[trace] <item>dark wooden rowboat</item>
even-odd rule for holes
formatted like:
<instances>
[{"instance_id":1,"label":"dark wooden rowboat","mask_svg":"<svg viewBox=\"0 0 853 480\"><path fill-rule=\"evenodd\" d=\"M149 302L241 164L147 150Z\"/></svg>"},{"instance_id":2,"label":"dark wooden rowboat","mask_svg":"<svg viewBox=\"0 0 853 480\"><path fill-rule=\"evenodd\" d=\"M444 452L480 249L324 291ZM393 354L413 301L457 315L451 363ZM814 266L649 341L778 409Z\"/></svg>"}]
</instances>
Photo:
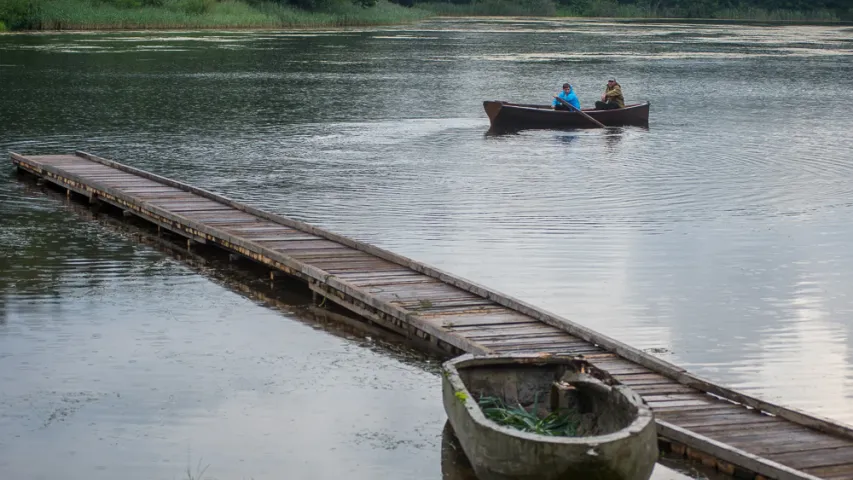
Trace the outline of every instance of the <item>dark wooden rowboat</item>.
<instances>
[{"instance_id":1,"label":"dark wooden rowboat","mask_svg":"<svg viewBox=\"0 0 853 480\"><path fill-rule=\"evenodd\" d=\"M443 402L450 424L477 477L483 480L648 480L658 457L656 430L653 413L638 395L625 386L615 384L609 376L583 360L564 356L545 356L533 354L475 356L468 354L447 362L443 366ZM478 403L481 398L495 396L539 414L539 419L554 411L571 411L581 420L574 436L555 436L518 430L489 420Z\"/></svg>"},{"instance_id":2,"label":"dark wooden rowboat","mask_svg":"<svg viewBox=\"0 0 853 480\"><path fill-rule=\"evenodd\" d=\"M562 110L554 110L548 105L515 104L501 101L484 101L484 108L490 120L492 131L513 131L527 129L597 128L595 124L577 112ZM648 126L650 102L628 105L624 108L611 110L582 109L585 113L607 126Z\"/></svg>"}]
</instances>

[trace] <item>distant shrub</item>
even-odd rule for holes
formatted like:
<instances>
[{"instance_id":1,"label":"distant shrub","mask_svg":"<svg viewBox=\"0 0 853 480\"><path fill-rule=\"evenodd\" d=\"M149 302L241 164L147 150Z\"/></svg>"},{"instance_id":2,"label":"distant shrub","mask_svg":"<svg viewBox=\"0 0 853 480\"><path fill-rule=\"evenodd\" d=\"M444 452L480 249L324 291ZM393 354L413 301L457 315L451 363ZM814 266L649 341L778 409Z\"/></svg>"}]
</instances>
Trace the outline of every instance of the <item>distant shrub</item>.
<instances>
[{"instance_id":1,"label":"distant shrub","mask_svg":"<svg viewBox=\"0 0 853 480\"><path fill-rule=\"evenodd\" d=\"M38 28L40 24L40 3L36 0L0 0L0 22L3 22L5 28L13 29L27 29Z\"/></svg>"},{"instance_id":2,"label":"distant shrub","mask_svg":"<svg viewBox=\"0 0 853 480\"><path fill-rule=\"evenodd\" d=\"M478 15L501 16L552 16L556 14L556 6L553 0L522 0L518 1L508 0L472 0L469 4L461 1L452 0L452 2L437 2L431 1L424 3L416 3L417 6L441 15Z\"/></svg>"},{"instance_id":3,"label":"distant shrub","mask_svg":"<svg viewBox=\"0 0 853 480\"><path fill-rule=\"evenodd\" d=\"M209 12L215 5L216 0L183 0L182 9L184 11L191 14L201 14Z\"/></svg>"},{"instance_id":4,"label":"distant shrub","mask_svg":"<svg viewBox=\"0 0 853 480\"><path fill-rule=\"evenodd\" d=\"M97 3L108 5L118 8L128 9L146 7L163 7L167 2L167 0L98 0Z\"/></svg>"}]
</instances>

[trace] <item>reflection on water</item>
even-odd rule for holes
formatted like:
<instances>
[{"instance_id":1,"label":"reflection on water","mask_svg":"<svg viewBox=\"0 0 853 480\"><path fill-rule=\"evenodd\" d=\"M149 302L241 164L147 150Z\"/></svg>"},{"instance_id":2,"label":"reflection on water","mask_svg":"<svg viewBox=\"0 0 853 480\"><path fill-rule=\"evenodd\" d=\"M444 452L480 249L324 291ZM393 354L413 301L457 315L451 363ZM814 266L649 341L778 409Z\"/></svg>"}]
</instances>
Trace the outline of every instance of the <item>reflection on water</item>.
<instances>
[{"instance_id":1,"label":"reflection on water","mask_svg":"<svg viewBox=\"0 0 853 480\"><path fill-rule=\"evenodd\" d=\"M441 434L441 468L442 480L479 480L476 475L462 447L454 433L453 429L448 420L445 424ZM699 465L690 465L680 461L671 461L664 459L662 460L674 468L671 468L661 463L656 464L650 480L685 480L692 478L711 480L721 480L725 477Z\"/></svg>"},{"instance_id":2,"label":"reflection on water","mask_svg":"<svg viewBox=\"0 0 853 480\"><path fill-rule=\"evenodd\" d=\"M183 472L209 466L204 478L280 478L283 471L297 478L437 478L439 469L438 437L444 420L436 360L382 343L376 338L323 320L304 308L307 298L281 288L273 292L264 282L243 283L240 267L190 258L174 245L171 258L135 240L145 236L104 223L105 219L70 209L61 196L48 198L24 184L13 183L11 194L37 207L16 212L14 199L0 204L4 218L14 217L17 237L31 234L0 271L4 324L0 326L0 469L6 478L52 479L187 478ZM63 230L63 245L50 241L43 228Z\"/></svg>"},{"instance_id":3,"label":"reflection on water","mask_svg":"<svg viewBox=\"0 0 853 480\"><path fill-rule=\"evenodd\" d=\"M851 103L853 30L840 28L476 19L428 22L415 26L290 34L268 32L1 35L0 149L32 153L88 150L383 246L516 296L708 376L766 398L853 423L853 254L849 247L853 191L851 112L826 106ZM423 369L405 366L397 394L398 362L349 340L319 334L287 313L272 312L145 246L123 240L106 228L68 216L55 200L24 191L13 175L2 174L0 195L0 430L0 469L19 473L36 465L47 478L60 471L87 471L136 462L152 468L164 458L183 467L187 445L203 456L223 454L219 477L261 477L291 462L323 470L348 465L347 478L376 477L376 468L393 477L424 471L436 479L442 411L435 396L438 380ZM535 131L488 137L483 99L544 104L564 81L572 81L584 106L597 100L609 75L621 81L628 102L651 100L650 127L565 132ZM342 408L311 389L355 399ZM304 450L305 446L336 451L334 463ZM372 421L377 404L394 414ZM389 455L368 445L399 445ZM58 461L35 462L33 451Z\"/></svg>"},{"instance_id":4,"label":"reflection on water","mask_svg":"<svg viewBox=\"0 0 853 480\"><path fill-rule=\"evenodd\" d=\"M0 348L9 368L2 381L13 388L0 392L0 424L10 435L0 446L0 467L17 478L114 478L119 471L124 478L175 478L189 470L198 478L245 478L278 478L283 470L302 478L436 478L439 465L442 478L476 478L451 432L440 403L439 359L423 355L362 324L328 319L329 311L310 306L310 296L298 282L264 280L265 270L246 260L233 261L216 249L186 250L176 238L157 236L153 229L70 202L59 193L22 183L12 185L14 195L39 204L48 197L58 208L37 216L40 226L68 220L83 228L70 243L79 247L59 248L63 260L43 282L16 291L14 312L6 312L14 328L0 332ZM47 304L58 288L64 300L62 314L48 315L35 306ZM126 297L151 294L161 283L178 294L153 293L161 303L155 307ZM126 256L107 250L111 262L99 258L103 246L119 244L133 252ZM653 480L688 478L658 464ZM181 308L187 291L196 299L197 312ZM675 465L696 478L706 478L679 460ZM91 291L91 283L113 286L106 292ZM334 467L323 464L330 458L350 463ZM128 261L164 268L129 268ZM52 358L71 360L68 365L54 365ZM49 451L53 461L35 461ZM21 378L20 372L30 372L40 378ZM84 296L86 307L74 308Z\"/></svg>"},{"instance_id":5,"label":"reflection on water","mask_svg":"<svg viewBox=\"0 0 853 480\"><path fill-rule=\"evenodd\" d=\"M478 480L469 461L466 456L453 431L452 427L449 422L446 422L442 431L441 444L441 466L442 480Z\"/></svg>"}]
</instances>

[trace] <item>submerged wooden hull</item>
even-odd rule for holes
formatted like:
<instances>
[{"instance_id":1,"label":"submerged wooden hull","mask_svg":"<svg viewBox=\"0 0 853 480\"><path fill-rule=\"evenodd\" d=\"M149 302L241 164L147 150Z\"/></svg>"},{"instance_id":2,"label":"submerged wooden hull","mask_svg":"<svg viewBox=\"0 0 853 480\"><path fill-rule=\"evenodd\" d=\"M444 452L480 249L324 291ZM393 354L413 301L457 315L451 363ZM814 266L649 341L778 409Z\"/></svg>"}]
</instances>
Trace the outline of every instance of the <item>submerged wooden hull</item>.
<instances>
[{"instance_id":1,"label":"submerged wooden hull","mask_svg":"<svg viewBox=\"0 0 853 480\"><path fill-rule=\"evenodd\" d=\"M465 355L444 364L443 379L443 401L451 426L477 477L481 480L644 480L650 477L658 456L656 428L652 412L637 394L622 386L611 386L584 372L597 371L586 362L568 357L543 357L532 353L509 356L479 356ZM486 418L478 404L479 396L499 396L528 408L541 408L550 399L553 410L556 401L568 405L568 395L560 401L557 385L572 385L564 390L574 396L571 403L577 411L584 414L586 425L580 436L549 436L526 432L500 425Z\"/></svg>"},{"instance_id":2,"label":"submerged wooden hull","mask_svg":"<svg viewBox=\"0 0 853 480\"><path fill-rule=\"evenodd\" d=\"M498 101L484 101L484 108L490 120L492 130L503 130L507 131L527 129L595 128L598 126L576 111L554 110L549 106L516 104ZM650 103L646 102L641 104L629 105L622 109L606 110L583 109L584 113L607 126L648 126Z\"/></svg>"}]
</instances>

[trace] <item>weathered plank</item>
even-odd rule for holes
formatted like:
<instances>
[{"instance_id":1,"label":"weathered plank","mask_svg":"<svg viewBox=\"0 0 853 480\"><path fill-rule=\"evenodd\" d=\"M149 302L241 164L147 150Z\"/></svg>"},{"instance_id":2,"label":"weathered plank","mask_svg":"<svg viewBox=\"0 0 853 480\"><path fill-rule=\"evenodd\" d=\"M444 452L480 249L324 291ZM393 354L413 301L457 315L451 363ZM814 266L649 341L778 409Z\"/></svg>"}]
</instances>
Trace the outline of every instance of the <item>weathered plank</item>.
<instances>
[{"instance_id":1,"label":"weathered plank","mask_svg":"<svg viewBox=\"0 0 853 480\"><path fill-rule=\"evenodd\" d=\"M757 399L695 376L672 364L531 305L418 262L298 221L268 213L186 184L83 153L73 155L25 157L12 153L12 160L21 169L39 175L64 188L95 197L188 237L216 244L307 280L313 290L358 314L401 333L473 352L541 352L588 355L591 363L642 394L659 418L660 435L721 459L720 465L735 465L772 478L803 480L816 477L794 469L798 467L843 478L846 465L838 464L853 446L853 429L842 424ZM773 413L777 417L761 416L742 404ZM704 392L730 399L726 403Z\"/></svg>"},{"instance_id":2,"label":"weathered plank","mask_svg":"<svg viewBox=\"0 0 853 480\"><path fill-rule=\"evenodd\" d=\"M807 451L848 446L849 442L843 439L805 431L799 431L794 435L782 438L760 434L728 439L728 443L734 447L748 450L758 455L776 454Z\"/></svg>"},{"instance_id":3,"label":"weathered plank","mask_svg":"<svg viewBox=\"0 0 853 480\"><path fill-rule=\"evenodd\" d=\"M695 392L695 390L672 381L667 384L641 385L632 385L631 389L642 396L655 395L690 393Z\"/></svg>"},{"instance_id":4,"label":"weathered plank","mask_svg":"<svg viewBox=\"0 0 853 480\"><path fill-rule=\"evenodd\" d=\"M721 403L714 403L710 404L704 403L698 403L691 405L681 405L677 404L669 405L658 405L653 408L656 415L659 413L683 412L696 411L713 411L723 413L731 412L738 407Z\"/></svg>"},{"instance_id":5,"label":"weathered plank","mask_svg":"<svg viewBox=\"0 0 853 480\"><path fill-rule=\"evenodd\" d=\"M812 467L803 469L805 472L827 480L849 480L853 479L853 462L850 463L828 467Z\"/></svg>"},{"instance_id":6,"label":"weathered plank","mask_svg":"<svg viewBox=\"0 0 853 480\"><path fill-rule=\"evenodd\" d=\"M464 327L460 328L453 328L452 330L472 339L488 340L489 339L500 339L509 337L514 338L540 338L544 336L549 336L562 333L561 338L567 338L563 332L556 331L551 327L545 326L539 323L527 322L529 323L514 324L495 326L487 326L479 328Z\"/></svg>"},{"instance_id":7,"label":"weathered plank","mask_svg":"<svg viewBox=\"0 0 853 480\"><path fill-rule=\"evenodd\" d=\"M850 464L853 459L853 446L847 446L805 451L793 452L778 454L768 454L766 458L782 464L788 464L797 469L813 468L818 467L829 467Z\"/></svg>"}]
</instances>

